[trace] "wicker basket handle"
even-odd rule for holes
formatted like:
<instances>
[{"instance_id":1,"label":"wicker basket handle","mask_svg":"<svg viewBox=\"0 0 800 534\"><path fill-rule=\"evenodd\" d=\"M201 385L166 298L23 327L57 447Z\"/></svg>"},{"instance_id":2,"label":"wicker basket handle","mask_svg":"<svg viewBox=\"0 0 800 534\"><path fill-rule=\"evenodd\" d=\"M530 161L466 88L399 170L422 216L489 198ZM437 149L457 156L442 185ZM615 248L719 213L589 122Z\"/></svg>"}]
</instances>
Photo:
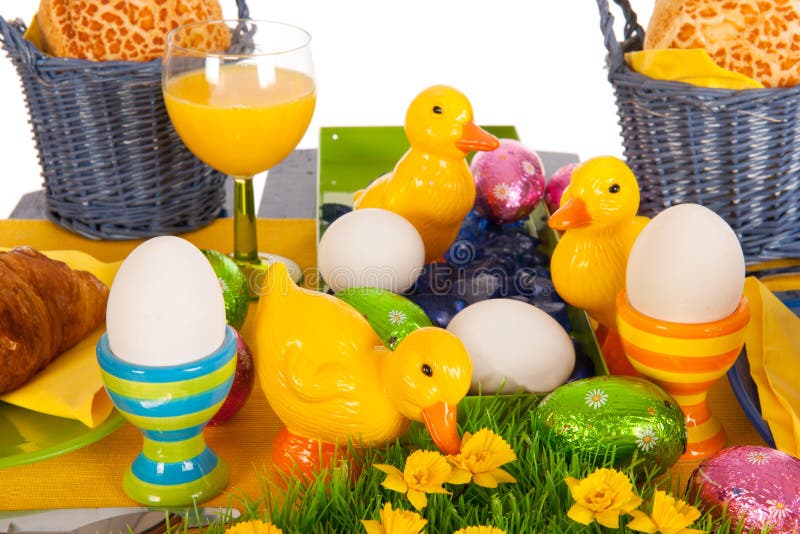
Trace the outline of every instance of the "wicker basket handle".
<instances>
[{"instance_id":1,"label":"wicker basket handle","mask_svg":"<svg viewBox=\"0 0 800 534\"><path fill-rule=\"evenodd\" d=\"M250 17L249 9L245 0L236 0L237 5L238 9L238 17L241 19L249 19Z\"/></svg>"},{"instance_id":2,"label":"wicker basket handle","mask_svg":"<svg viewBox=\"0 0 800 534\"><path fill-rule=\"evenodd\" d=\"M19 55L19 60L23 63L32 65L36 63L36 53L37 49L29 42L23 38L23 36L27 28L21 20L5 21L7 20L0 15L0 44L5 48L9 48L15 51Z\"/></svg>"},{"instance_id":3,"label":"wicker basket handle","mask_svg":"<svg viewBox=\"0 0 800 534\"><path fill-rule=\"evenodd\" d=\"M625 18L624 39L621 44L614 33L614 18L610 11L608 0L597 0L600 16L600 23L606 48L609 54L608 58L610 70L614 70L624 64L624 53L635 50L642 50L644 41L644 30L637 20L637 16L628 0L613 0L622 10Z\"/></svg>"}]
</instances>

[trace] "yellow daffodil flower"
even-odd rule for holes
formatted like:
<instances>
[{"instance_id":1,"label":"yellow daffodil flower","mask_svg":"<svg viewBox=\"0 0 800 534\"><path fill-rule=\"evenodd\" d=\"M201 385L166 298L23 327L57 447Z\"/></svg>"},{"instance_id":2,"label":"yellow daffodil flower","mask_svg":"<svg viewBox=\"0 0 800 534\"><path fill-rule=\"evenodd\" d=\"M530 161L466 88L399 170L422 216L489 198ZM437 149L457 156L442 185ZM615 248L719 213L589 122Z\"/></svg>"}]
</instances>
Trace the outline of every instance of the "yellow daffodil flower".
<instances>
[{"instance_id":1,"label":"yellow daffodil flower","mask_svg":"<svg viewBox=\"0 0 800 534\"><path fill-rule=\"evenodd\" d=\"M609 528L619 528L619 515L623 513L629 513L641 504L642 499L633 492L633 486L629 478L615 469L599 468L581 481L567 476L566 481L572 495L576 502L570 509L567 514L571 519L586 526L596 520L600 524Z\"/></svg>"},{"instance_id":2,"label":"yellow daffodil flower","mask_svg":"<svg viewBox=\"0 0 800 534\"><path fill-rule=\"evenodd\" d=\"M418 513L405 510L393 510L390 502L386 503L380 513L380 522L373 520L361 520L367 534L420 534L427 523L427 520L422 518Z\"/></svg>"},{"instance_id":3,"label":"yellow daffodil flower","mask_svg":"<svg viewBox=\"0 0 800 534\"><path fill-rule=\"evenodd\" d=\"M490 526L471 526L464 528L457 531L453 534L507 534L503 530Z\"/></svg>"},{"instance_id":4,"label":"yellow daffodil flower","mask_svg":"<svg viewBox=\"0 0 800 534\"><path fill-rule=\"evenodd\" d=\"M449 482L455 484L464 484L472 481L481 486L489 488L496 488L499 483L515 483L516 479L499 467L517 459L515 453L504 439L489 429L484 428L472 435L466 432L462 439L462 446L460 454L448 456L448 460L455 468Z\"/></svg>"},{"instance_id":5,"label":"yellow daffodil flower","mask_svg":"<svg viewBox=\"0 0 800 534\"><path fill-rule=\"evenodd\" d=\"M631 512L635 519L625 525L630 529L651 534L658 532L665 534L702 534L702 530L687 528L697 520L701 515L698 509L681 500L674 498L659 490L655 492L652 511L650 515L638 510Z\"/></svg>"},{"instance_id":6,"label":"yellow daffodil flower","mask_svg":"<svg viewBox=\"0 0 800 534\"><path fill-rule=\"evenodd\" d=\"M388 489L405 494L413 506L418 510L424 509L427 504L427 493L439 493L450 494L441 485L449 481L452 469L443 455L437 452L417 450L408 457L403 472L394 466L383 464L377 464L373 466L388 475L382 485Z\"/></svg>"},{"instance_id":7,"label":"yellow daffodil flower","mask_svg":"<svg viewBox=\"0 0 800 534\"><path fill-rule=\"evenodd\" d=\"M251 521L240 522L226 529L224 534L282 534L282 530L274 525L270 522L266 522L259 520L249 520Z\"/></svg>"}]
</instances>

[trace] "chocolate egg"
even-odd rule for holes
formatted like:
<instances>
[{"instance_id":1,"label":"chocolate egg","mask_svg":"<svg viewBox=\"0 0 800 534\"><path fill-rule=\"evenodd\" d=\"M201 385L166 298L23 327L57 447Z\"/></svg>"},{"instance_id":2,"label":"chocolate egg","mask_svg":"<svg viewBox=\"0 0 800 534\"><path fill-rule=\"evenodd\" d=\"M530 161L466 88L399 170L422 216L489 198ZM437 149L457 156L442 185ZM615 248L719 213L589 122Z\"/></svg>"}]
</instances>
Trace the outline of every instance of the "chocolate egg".
<instances>
[{"instance_id":1,"label":"chocolate egg","mask_svg":"<svg viewBox=\"0 0 800 534\"><path fill-rule=\"evenodd\" d=\"M707 511L717 517L725 511L730 519L740 519L744 532L768 530L774 534L800 532L800 460L780 451L766 447L749 445L726 448L701 463L694 471L689 481L689 490L692 497L699 497L698 506L702 511Z\"/></svg>"},{"instance_id":2,"label":"chocolate egg","mask_svg":"<svg viewBox=\"0 0 800 534\"><path fill-rule=\"evenodd\" d=\"M408 298L383 289L370 287L356 287L337 292L335 296L351 305L365 317L381 340L389 348L394 350L399 342L409 333L421 327L432 326L432 322L424 310Z\"/></svg>"},{"instance_id":3,"label":"chocolate egg","mask_svg":"<svg viewBox=\"0 0 800 534\"><path fill-rule=\"evenodd\" d=\"M211 264L222 288L227 322L235 329L241 329L245 321L249 308L250 301L247 278L233 259L217 251L200 249Z\"/></svg>"},{"instance_id":4,"label":"chocolate egg","mask_svg":"<svg viewBox=\"0 0 800 534\"><path fill-rule=\"evenodd\" d=\"M500 139L500 147L492 151L479 152L474 156L470 167L475 180L476 190L476 198L475 209L490 222L502 224L515 222L527 217L544 195L545 181L544 168L540 157L517 140L509 139Z\"/></svg>"},{"instance_id":5,"label":"chocolate egg","mask_svg":"<svg viewBox=\"0 0 800 534\"><path fill-rule=\"evenodd\" d=\"M637 462L636 472L640 474L646 471L661 473L674 464L685 450L687 438L684 417L679 405L658 386L644 379L624 376L603 376L578 380L558 387L541 401L534 414L535 428L545 442L556 451L580 455L583 460L597 466L603 465L613 457L613 466L620 468L629 467L636 457L644 461Z\"/></svg>"},{"instance_id":6,"label":"chocolate egg","mask_svg":"<svg viewBox=\"0 0 800 534\"><path fill-rule=\"evenodd\" d=\"M564 165L557 169L546 182L545 191L545 200L551 213L555 212L560 206L560 201L564 190L570 183L572 173L579 163L575 162Z\"/></svg>"}]
</instances>

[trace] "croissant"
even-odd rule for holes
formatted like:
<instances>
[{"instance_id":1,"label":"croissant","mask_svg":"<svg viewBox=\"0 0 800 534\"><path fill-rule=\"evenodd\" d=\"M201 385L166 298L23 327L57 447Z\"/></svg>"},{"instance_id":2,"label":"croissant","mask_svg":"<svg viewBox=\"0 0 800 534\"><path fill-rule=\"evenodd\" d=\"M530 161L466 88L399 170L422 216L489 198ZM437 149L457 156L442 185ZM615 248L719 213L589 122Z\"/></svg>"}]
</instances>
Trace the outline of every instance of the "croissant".
<instances>
[{"instance_id":1,"label":"croissant","mask_svg":"<svg viewBox=\"0 0 800 534\"><path fill-rule=\"evenodd\" d=\"M62 353L76 344L104 320L108 291L106 285L89 272L71 270L65 263L53 260L30 247L20 247L6 252L0 252L0 394L16 388L27 381Z\"/></svg>"}]
</instances>

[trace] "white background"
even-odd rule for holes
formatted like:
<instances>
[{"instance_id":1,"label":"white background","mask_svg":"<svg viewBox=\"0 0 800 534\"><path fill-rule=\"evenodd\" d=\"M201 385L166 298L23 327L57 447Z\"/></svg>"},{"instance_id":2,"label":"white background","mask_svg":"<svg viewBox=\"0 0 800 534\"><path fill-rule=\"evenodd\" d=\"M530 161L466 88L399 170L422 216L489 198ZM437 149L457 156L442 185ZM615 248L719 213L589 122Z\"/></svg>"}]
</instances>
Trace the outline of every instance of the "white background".
<instances>
[{"instance_id":1,"label":"white background","mask_svg":"<svg viewBox=\"0 0 800 534\"><path fill-rule=\"evenodd\" d=\"M615 105L604 67L605 50L599 24L599 13L595 0L407 0L392 2L369 0L249 0L251 17L291 22L311 32L318 85L318 102L313 121L299 148L317 148L319 126L364 125L401 125L409 101L422 89L438 82L461 89L471 99L477 124L514 124L523 142L532 149L576 153L583 159L601 154L622 155ZM7 217L23 193L41 188L42 180L19 81L11 61L0 51L0 218ZM0 16L29 21L38 6L38 0L0 0ZM654 0L631 0L645 29ZM226 18L236 16L235 0L221 0ZM265 181L262 174L256 181L257 196ZM611 9L617 19L623 18L619 9Z\"/></svg>"}]
</instances>

